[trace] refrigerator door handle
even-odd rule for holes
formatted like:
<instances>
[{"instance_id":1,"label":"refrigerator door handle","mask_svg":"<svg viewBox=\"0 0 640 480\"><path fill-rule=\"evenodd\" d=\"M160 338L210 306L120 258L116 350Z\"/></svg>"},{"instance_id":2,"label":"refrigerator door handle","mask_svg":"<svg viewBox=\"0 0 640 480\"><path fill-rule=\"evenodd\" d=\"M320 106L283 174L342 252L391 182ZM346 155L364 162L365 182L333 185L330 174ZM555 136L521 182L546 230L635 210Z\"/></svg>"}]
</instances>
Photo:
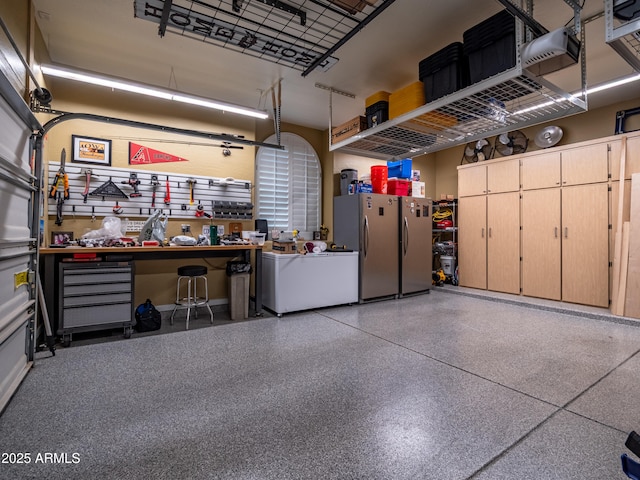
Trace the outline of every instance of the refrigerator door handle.
<instances>
[{"instance_id":1,"label":"refrigerator door handle","mask_svg":"<svg viewBox=\"0 0 640 480\"><path fill-rule=\"evenodd\" d=\"M365 215L364 219L363 232L363 252L365 259L367 255L368 246L369 224L368 220L368 216Z\"/></svg>"},{"instance_id":2,"label":"refrigerator door handle","mask_svg":"<svg viewBox=\"0 0 640 480\"><path fill-rule=\"evenodd\" d=\"M404 218L404 225L403 246L403 256L405 256L406 257L408 249L409 238L409 234L408 221L406 215Z\"/></svg>"}]
</instances>

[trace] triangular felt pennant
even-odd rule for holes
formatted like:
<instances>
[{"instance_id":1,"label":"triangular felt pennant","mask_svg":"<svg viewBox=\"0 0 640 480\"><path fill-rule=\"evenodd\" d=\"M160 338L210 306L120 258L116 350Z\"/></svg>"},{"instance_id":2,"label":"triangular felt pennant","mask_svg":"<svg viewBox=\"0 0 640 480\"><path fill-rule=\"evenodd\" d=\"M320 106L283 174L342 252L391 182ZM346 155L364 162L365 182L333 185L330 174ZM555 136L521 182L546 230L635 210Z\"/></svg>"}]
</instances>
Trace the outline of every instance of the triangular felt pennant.
<instances>
[{"instance_id":1,"label":"triangular felt pennant","mask_svg":"<svg viewBox=\"0 0 640 480\"><path fill-rule=\"evenodd\" d=\"M89 193L89 195L94 196L110 197L123 198L129 198L110 178L108 181L96 188L93 192Z\"/></svg>"},{"instance_id":2,"label":"triangular felt pennant","mask_svg":"<svg viewBox=\"0 0 640 480\"><path fill-rule=\"evenodd\" d=\"M129 142L129 164L144 164L161 163L174 162L187 161L189 160L170 154L166 153L131 142Z\"/></svg>"}]
</instances>

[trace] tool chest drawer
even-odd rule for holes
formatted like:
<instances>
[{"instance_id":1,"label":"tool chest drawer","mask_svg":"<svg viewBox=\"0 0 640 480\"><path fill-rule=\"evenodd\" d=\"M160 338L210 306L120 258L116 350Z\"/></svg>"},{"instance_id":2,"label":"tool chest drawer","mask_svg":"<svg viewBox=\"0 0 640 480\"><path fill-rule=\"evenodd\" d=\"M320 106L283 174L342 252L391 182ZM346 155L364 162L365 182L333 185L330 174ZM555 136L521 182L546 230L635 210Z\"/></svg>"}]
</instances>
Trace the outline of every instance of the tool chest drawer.
<instances>
[{"instance_id":1,"label":"tool chest drawer","mask_svg":"<svg viewBox=\"0 0 640 480\"><path fill-rule=\"evenodd\" d=\"M125 337L130 337L133 321L133 262L92 262L90 263L61 263L59 269L59 323L58 334L62 336L64 345L69 345L73 333L93 330L110 329L123 327Z\"/></svg>"}]
</instances>

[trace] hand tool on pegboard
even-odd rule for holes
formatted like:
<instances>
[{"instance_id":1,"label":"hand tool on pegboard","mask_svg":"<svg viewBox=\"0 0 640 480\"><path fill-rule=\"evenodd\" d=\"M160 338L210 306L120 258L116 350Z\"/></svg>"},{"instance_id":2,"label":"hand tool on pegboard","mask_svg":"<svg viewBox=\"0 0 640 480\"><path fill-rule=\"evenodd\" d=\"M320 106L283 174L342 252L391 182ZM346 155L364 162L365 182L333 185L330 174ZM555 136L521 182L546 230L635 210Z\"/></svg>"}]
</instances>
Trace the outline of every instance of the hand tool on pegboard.
<instances>
[{"instance_id":1,"label":"hand tool on pegboard","mask_svg":"<svg viewBox=\"0 0 640 480\"><path fill-rule=\"evenodd\" d=\"M152 174L151 177L152 192L151 205L152 208L155 208L156 191L160 184L160 183L156 174Z\"/></svg>"},{"instance_id":2,"label":"hand tool on pegboard","mask_svg":"<svg viewBox=\"0 0 640 480\"><path fill-rule=\"evenodd\" d=\"M85 187L82 193L83 199L83 203L87 203L88 193L89 195L89 190L92 174L92 169L90 169L82 168L80 174L84 176L85 180Z\"/></svg>"},{"instance_id":3,"label":"hand tool on pegboard","mask_svg":"<svg viewBox=\"0 0 640 480\"><path fill-rule=\"evenodd\" d=\"M134 192L129 195L132 198L137 197L141 197L141 194L138 189L138 185L141 183L137 176L137 173L133 172L131 172L128 180L121 181L122 184L126 184L130 186L134 189Z\"/></svg>"},{"instance_id":4,"label":"hand tool on pegboard","mask_svg":"<svg viewBox=\"0 0 640 480\"><path fill-rule=\"evenodd\" d=\"M201 217L212 218L212 215L206 212L203 204L199 202L196 208L195 216L199 218Z\"/></svg>"},{"instance_id":5,"label":"hand tool on pegboard","mask_svg":"<svg viewBox=\"0 0 640 480\"><path fill-rule=\"evenodd\" d=\"M169 206L171 202L170 191L170 185L169 176L167 176L166 179L166 189L165 193L164 200L165 205Z\"/></svg>"},{"instance_id":6,"label":"hand tool on pegboard","mask_svg":"<svg viewBox=\"0 0 640 480\"><path fill-rule=\"evenodd\" d=\"M62 211L64 200L69 199L69 186L68 175L65 170L66 156L66 151L63 147L61 154L60 166L52 183L49 194L49 198L55 198L57 203L56 212L56 218L55 225L61 225L63 221Z\"/></svg>"},{"instance_id":7,"label":"hand tool on pegboard","mask_svg":"<svg viewBox=\"0 0 640 480\"><path fill-rule=\"evenodd\" d=\"M189 184L190 194L189 199L189 203L190 205L194 205L195 201L194 200L194 186L197 182L198 181L192 178L190 178L185 181Z\"/></svg>"}]
</instances>

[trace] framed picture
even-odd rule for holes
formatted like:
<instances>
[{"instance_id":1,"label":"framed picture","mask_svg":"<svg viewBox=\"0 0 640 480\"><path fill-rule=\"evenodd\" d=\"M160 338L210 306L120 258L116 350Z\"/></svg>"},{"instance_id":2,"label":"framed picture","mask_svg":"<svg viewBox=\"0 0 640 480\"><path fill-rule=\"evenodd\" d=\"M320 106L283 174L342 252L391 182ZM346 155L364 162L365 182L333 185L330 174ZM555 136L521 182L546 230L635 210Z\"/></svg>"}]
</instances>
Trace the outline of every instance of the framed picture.
<instances>
[{"instance_id":1,"label":"framed picture","mask_svg":"<svg viewBox=\"0 0 640 480\"><path fill-rule=\"evenodd\" d=\"M51 232L51 245L65 245L70 243L73 239L73 232L65 231L58 231L54 232Z\"/></svg>"},{"instance_id":2,"label":"framed picture","mask_svg":"<svg viewBox=\"0 0 640 480\"><path fill-rule=\"evenodd\" d=\"M97 164L111 166L111 140L72 135L72 143L73 149L72 162Z\"/></svg>"}]
</instances>

